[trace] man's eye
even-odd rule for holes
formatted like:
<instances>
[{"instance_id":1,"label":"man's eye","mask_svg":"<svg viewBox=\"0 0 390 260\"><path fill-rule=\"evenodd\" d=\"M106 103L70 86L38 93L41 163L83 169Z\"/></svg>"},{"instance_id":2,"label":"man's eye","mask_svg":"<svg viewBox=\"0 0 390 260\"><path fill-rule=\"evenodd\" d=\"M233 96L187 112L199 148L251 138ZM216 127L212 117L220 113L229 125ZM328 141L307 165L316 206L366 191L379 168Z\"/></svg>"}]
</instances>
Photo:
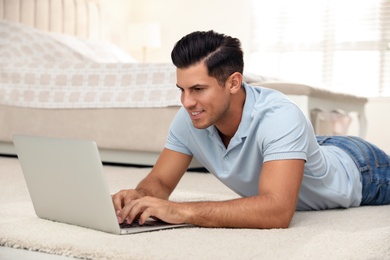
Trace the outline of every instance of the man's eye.
<instances>
[{"instance_id":1,"label":"man's eye","mask_svg":"<svg viewBox=\"0 0 390 260\"><path fill-rule=\"evenodd\" d=\"M203 88L195 88L195 92L196 90L197 92L203 90Z\"/></svg>"}]
</instances>

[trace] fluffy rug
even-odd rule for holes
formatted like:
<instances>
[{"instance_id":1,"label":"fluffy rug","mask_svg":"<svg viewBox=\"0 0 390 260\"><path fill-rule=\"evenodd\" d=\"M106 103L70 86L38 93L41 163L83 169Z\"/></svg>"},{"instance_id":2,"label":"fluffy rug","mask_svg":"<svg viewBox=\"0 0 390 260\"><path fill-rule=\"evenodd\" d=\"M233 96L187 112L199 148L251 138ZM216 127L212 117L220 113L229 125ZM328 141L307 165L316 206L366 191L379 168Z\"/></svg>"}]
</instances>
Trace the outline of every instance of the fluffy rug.
<instances>
[{"instance_id":1,"label":"fluffy rug","mask_svg":"<svg viewBox=\"0 0 390 260\"><path fill-rule=\"evenodd\" d=\"M0 157L0 245L10 247L86 259L390 259L390 206L367 207L311 212L296 212L290 228L267 230L186 228L120 236L36 218L18 160L14 158ZM175 200L222 200L238 197L234 193L227 189L209 174L191 172L186 174L171 198ZM112 166L105 166L105 168L111 191L132 187L148 173L148 169Z\"/></svg>"}]
</instances>

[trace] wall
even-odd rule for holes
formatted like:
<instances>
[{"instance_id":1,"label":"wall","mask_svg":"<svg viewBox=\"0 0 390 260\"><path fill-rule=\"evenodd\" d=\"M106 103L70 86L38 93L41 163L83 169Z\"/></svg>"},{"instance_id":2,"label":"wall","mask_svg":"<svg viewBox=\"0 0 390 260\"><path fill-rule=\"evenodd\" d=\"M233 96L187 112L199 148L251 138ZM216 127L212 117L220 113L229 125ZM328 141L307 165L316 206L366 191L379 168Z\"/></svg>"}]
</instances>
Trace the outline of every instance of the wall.
<instances>
[{"instance_id":1,"label":"wall","mask_svg":"<svg viewBox=\"0 0 390 260\"><path fill-rule=\"evenodd\" d=\"M250 18L249 14L250 10L250 0L232 0L228 1L222 0L192 0L188 1L176 0L100 0L106 22L107 41L108 40L118 45L139 60L143 59L141 50L131 50L129 47L129 42L133 36L129 36L126 31L128 24L139 22L156 22L160 24L161 28L161 48L148 50L147 55L147 62L170 62L170 53L175 43L183 36L195 30L213 30L239 38L242 42L244 50L248 48Z\"/></svg>"},{"instance_id":2,"label":"wall","mask_svg":"<svg viewBox=\"0 0 390 260\"><path fill-rule=\"evenodd\" d=\"M103 25L102 25L104 33L104 39L109 42L113 43L125 50L127 45L128 45L126 31L127 26L131 21L131 14L133 10L132 3L134 1L120 0L99 0L101 8Z\"/></svg>"}]
</instances>

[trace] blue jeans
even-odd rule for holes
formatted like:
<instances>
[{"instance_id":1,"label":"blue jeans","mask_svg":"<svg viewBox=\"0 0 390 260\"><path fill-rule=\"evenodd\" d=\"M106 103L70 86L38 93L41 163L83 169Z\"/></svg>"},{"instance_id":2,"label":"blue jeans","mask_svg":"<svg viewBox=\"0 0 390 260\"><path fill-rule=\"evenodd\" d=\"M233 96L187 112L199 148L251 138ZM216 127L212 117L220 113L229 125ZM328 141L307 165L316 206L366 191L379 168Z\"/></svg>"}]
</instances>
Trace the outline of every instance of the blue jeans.
<instances>
[{"instance_id":1,"label":"blue jeans","mask_svg":"<svg viewBox=\"0 0 390 260\"><path fill-rule=\"evenodd\" d=\"M361 174L362 188L362 198L361 205L381 205L390 204L390 156L376 146L358 137L346 136L317 136L317 141L321 146L328 145L339 147L352 157Z\"/></svg>"}]
</instances>

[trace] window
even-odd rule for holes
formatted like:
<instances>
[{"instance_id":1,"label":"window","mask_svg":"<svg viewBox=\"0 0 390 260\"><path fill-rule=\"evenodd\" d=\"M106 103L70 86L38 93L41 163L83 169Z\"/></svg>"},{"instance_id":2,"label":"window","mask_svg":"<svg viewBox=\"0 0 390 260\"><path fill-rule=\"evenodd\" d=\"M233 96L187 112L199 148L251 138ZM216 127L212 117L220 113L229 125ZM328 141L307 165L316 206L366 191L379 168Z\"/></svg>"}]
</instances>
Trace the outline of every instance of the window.
<instances>
[{"instance_id":1,"label":"window","mask_svg":"<svg viewBox=\"0 0 390 260\"><path fill-rule=\"evenodd\" d=\"M251 41L249 53L246 58L246 67L248 71L265 76L276 77L285 80L299 82L329 89L335 91L365 96L390 96L390 0L365 0L361 1L351 0L271 0L252 0L253 9L252 20Z\"/></svg>"}]
</instances>

